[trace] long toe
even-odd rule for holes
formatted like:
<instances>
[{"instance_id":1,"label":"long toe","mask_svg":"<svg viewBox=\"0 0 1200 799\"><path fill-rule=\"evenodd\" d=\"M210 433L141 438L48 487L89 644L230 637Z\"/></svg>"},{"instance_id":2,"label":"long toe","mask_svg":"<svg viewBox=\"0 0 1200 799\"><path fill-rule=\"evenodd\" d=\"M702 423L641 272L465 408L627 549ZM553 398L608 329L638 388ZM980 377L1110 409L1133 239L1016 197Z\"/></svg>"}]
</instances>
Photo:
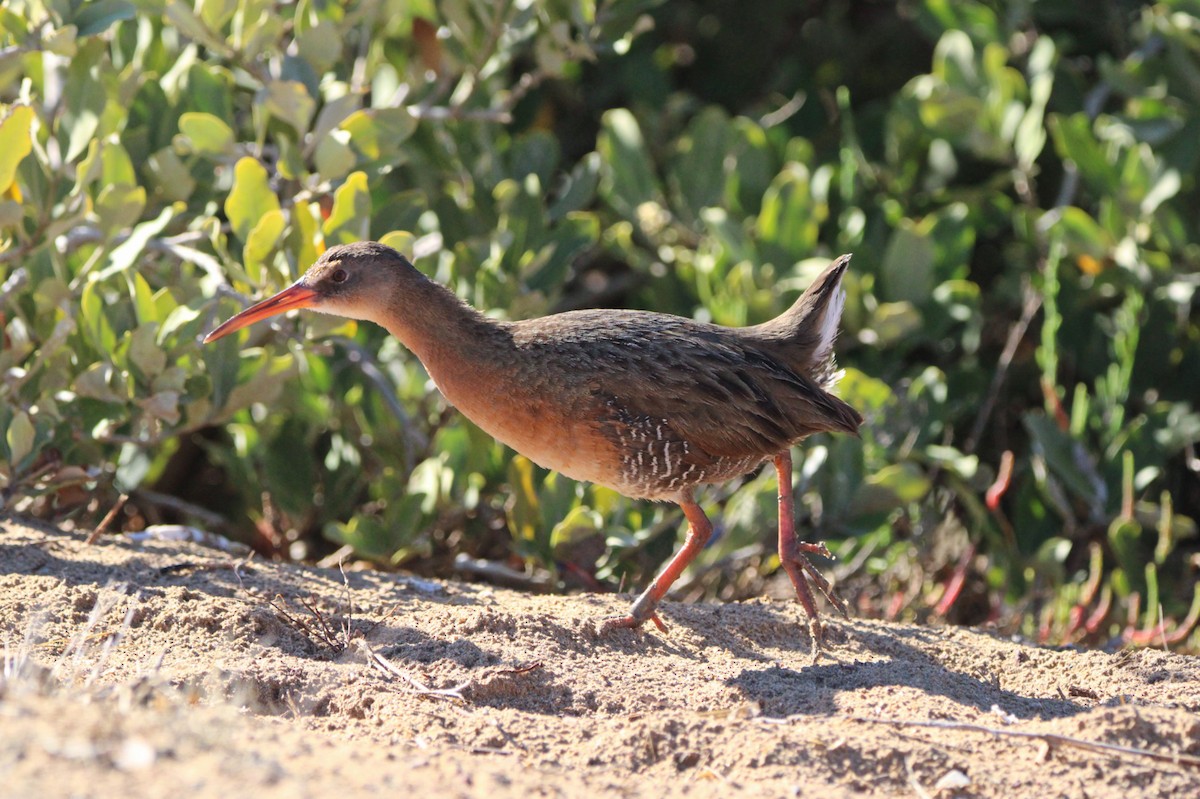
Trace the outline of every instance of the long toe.
<instances>
[{"instance_id":1,"label":"long toe","mask_svg":"<svg viewBox=\"0 0 1200 799\"><path fill-rule=\"evenodd\" d=\"M829 582L805 553L817 555L830 559L834 558L823 542L817 543L797 541L791 546L781 547L780 558L797 592L798 598L810 616L815 616L815 608L809 583L813 584L833 607L844 617L849 616L846 604L836 593Z\"/></svg>"},{"instance_id":2,"label":"long toe","mask_svg":"<svg viewBox=\"0 0 1200 799\"><path fill-rule=\"evenodd\" d=\"M803 555L797 555L795 562L808 576L828 602L845 618L849 616L846 604L836 593L829 582L809 559ZM820 549L825 549L823 544ZM827 549L824 554L828 555Z\"/></svg>"},{"instance_id":3,"label":"long toe","mask_svg":"<svg viewBox=\"0 0 1200 799\"><path fill-rule=\"evenodd\" d=\"M605 618L600 622L599 635L605 635L616 629L638 629L648 620L654 623L661 632L667 632L667 628L656 613L651 613L647 619L639 619L632 614Z\"/></svg>"},{"instance_id":4,"label":"long toe","mask_svg":"<svg viewBox=\"0 0 1200 799\"><path fill-rule=\"evenodd\" d=\"M824 638L822 625L816 616L810 618L809 623L812 662L816 664L824 647Z\"/></svg>"}]
</instances>

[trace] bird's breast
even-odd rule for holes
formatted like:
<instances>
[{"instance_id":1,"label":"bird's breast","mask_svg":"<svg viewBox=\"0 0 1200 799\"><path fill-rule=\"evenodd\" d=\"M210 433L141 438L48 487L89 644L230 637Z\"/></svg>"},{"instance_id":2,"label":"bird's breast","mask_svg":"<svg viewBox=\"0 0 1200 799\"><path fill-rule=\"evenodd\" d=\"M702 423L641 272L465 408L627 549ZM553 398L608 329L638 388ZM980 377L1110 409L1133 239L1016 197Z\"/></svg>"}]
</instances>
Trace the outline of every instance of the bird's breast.
<instances>
[{"instance_id":1,"label":"bird's breast","mask_svg":"<svg viewBox=\"0 0 1200 799\"><path fill-rule=\"evenodd\" d=\"M615 483L620 458L613 445L602 433L600 420L588 405L589 398L582 388L566 389L547 386L544 381L512 373L499 373L486 365L470 370L430 371L435 384L448 401L474 423L501 442L541 466L576 480L592 482L620 489Z\"/></svg>"}]
</instances>

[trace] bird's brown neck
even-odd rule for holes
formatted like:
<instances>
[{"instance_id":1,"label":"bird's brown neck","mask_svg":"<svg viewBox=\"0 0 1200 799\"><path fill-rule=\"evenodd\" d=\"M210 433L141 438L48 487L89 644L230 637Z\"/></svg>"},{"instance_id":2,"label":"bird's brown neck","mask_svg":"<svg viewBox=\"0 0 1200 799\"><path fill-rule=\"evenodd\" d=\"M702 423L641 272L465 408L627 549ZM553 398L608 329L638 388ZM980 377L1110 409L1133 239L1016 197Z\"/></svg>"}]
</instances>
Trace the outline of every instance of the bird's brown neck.
<instances>
[{"instance_id":1,"label":"bird's brown neck","mask_svg":"<svg viewBox=\"0 0 1200 799\"><path fill-rule=\"evenodd\" d=\"M397 283L392 295L382 302L378 318L371 319L383 326L418 357L438 386L451 401L458 405L460 391L473 384L477 389L483 380L511 359L514 344L505 324L487 317L456 296L453 292L414 269Z\"/></svg>"}]
</instances>

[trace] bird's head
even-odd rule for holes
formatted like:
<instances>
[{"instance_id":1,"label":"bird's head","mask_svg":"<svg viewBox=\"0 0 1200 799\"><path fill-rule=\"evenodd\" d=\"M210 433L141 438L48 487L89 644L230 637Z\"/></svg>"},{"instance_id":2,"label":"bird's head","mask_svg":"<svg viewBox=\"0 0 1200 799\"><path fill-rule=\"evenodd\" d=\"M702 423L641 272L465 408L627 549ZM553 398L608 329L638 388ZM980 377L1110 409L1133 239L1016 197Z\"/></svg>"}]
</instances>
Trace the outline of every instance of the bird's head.
<instances>
[{"instance_id":1,"label":"bird's head","mask_svg":"<svg viewBox=\"0 0 1200 799\"><path fill-rule=\"evenodd\" d=\"M303 308L349 318L380 321L397 283L405 277L419 274L401 254L388 246L375 242L359 242L330 248L291 286L275 295L240 312L209 333L203 340L208 343L256 322L291 310Z\"/></svg>"}]
</instances>

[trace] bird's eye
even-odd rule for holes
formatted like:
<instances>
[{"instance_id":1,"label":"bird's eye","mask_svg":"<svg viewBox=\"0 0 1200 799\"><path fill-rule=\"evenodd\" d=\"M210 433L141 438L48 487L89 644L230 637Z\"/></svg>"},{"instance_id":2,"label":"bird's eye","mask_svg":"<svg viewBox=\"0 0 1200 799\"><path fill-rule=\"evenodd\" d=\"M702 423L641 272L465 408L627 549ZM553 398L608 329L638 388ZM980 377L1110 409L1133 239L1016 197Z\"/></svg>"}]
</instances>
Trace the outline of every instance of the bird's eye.
<instances>
[{"instance_id":1,"label":"bird's eye","mask_svg":"<svg viewBox=\"0 0 1200 799\"><path fill-rule=\"evenodd\" d=\"M332 272L330 276L331 281L337 284L344 283L348 277L346 270L339 268Z\"/></svg>"}]
</instances>

